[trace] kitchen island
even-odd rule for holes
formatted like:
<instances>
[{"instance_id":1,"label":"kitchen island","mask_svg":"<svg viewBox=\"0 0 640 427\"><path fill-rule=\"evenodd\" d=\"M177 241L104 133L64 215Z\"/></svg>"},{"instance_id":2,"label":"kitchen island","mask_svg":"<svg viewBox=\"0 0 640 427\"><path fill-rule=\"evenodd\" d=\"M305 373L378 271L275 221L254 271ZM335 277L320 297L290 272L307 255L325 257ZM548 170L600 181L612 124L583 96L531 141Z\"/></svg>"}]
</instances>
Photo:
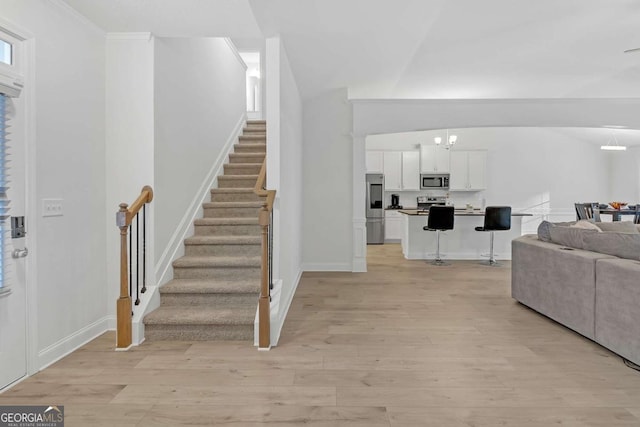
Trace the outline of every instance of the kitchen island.
<instances>
[{"instance_id":1,"label":"kitchen island","mask_svg":"<svg viewBox=\"0 0 640 427\"><path fill-rule=\"evenodd\" d=\"M440 233L440 252L443 259L475 260L488 259L488 257L482 257L481 254L488 254L490 233L475 231L475 227L484 225L484 211L477 209L470 211L463 209L455 209L454 229ZM436 231L423 231L423 227L427 225L428 212L419 210L406 210L402 209L398 211L403 214L403 232L401 241L403 253L406 259L433 259L436 251ZM515 238L521 236L522 218L531 215L526 213L512 213L511 229L506 231L495 231L494 249L497 259L511 260L511 241Z\"/></svg>"}]
</instances>

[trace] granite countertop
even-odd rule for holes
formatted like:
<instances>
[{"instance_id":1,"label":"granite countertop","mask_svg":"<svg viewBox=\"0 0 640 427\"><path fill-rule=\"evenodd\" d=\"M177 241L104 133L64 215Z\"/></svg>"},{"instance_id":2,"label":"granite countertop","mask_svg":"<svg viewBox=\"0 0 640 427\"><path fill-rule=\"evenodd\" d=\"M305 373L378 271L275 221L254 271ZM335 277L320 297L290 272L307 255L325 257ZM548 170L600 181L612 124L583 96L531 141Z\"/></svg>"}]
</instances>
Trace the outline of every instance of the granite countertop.
<instances>
[{"instance_id":1,"label":"granite countertop","mask_svg":"<svg viewBox=\"0 0 640 427\"><path fill-rule=\"evenodd\" d=\"M455 209L454 216L484 216L484 211L480 209L474 209L472 212L465 209ZM405 215L416 216L428 216L428 211L419 210L415 209L402 209L397 211ZM531 216L533 214L516 212L510 216Z\"/></svg>"}]
</instances>

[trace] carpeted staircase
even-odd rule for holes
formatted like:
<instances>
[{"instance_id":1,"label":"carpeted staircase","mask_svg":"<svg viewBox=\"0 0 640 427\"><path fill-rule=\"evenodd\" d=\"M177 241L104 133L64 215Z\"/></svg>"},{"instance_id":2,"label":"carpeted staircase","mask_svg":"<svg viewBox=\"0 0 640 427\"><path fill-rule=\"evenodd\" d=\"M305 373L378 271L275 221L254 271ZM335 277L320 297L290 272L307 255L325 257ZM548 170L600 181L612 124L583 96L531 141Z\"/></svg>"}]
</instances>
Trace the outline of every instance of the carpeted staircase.
<instances>
[{"instance_id":1,"label":"carpeted staircase","mask_svg":"<svg viewBox=\"0 0 640 427\"><path fill-rule=\"evenodd\" d=\"M211 189L211 202L203 204L204 217L194 220L195 234L184 241L185 255L173 262L174 279L160 288L161 303L159 308L145 317L145 338L151 340L252 340L254 332L254 322L260 287L261 245L261 231L258 221L258 214L263 199L252 193L266 153L266 123L262 121L248 121L224 168L224 174L218 177L218 188Z\"/></svg>"}]
</instances>

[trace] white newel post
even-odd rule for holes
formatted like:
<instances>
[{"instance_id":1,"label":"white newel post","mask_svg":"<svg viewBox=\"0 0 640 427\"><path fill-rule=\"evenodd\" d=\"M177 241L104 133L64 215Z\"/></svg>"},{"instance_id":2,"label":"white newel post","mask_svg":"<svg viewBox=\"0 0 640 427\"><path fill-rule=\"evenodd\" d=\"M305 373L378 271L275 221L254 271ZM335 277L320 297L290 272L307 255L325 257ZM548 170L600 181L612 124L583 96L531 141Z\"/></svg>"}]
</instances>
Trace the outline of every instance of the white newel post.
<instances>
[{"instance_id":1,"label":"white newel post","mask_svg":"<svg viewBox=\"0 0 640 427\"><path fill-rule=\"evenodd\" d=\"M366 166L365 162L366 154L365 136L361 136L353 135L353 229L353 249L352 272L367 272L366 253L366 222L365 203L366 181L365 182Z\"/></svg>"}]
</instances>

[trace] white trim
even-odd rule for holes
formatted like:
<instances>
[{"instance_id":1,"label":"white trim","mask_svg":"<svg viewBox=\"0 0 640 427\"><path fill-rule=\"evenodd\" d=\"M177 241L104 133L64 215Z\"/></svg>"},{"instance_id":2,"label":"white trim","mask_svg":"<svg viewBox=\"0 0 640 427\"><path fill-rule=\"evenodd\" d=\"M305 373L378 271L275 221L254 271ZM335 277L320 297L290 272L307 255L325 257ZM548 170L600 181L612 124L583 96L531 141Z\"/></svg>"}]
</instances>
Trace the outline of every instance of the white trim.
<instances>
[{"instance_id":1,"label":"white trim","mask_svg":"<svg viewBox=\"0 0 640 427\"><path fill-rule=\"evenodd\" d=\"M116 32L112 33L107 33L106 38L108 40L116 40L114 41L123 40L123 41L130 40L136 40L151 41L153 38L153 34L150 32Z\"/></svg>"},{"instance_id":2,"label":"white trim","mask_svg":"<svg viewBox=\"0 0 640 427\"><path fill-rule=\"evenodd\" d=\"M339 272L345 271L349 272L352 271L352 263L320 263L306 262L302 264L302 271L341 271Z\"/></svg>"},{"instance_id":3,"label":"white trim","mask_svg":"<svg viewBox=\"0 0 640 427\"><path fill-rule=\"evenodd\" d=\"M486 257L480 254L481 258L479 258L477 253L473 252L466 253L456 253L454 257L450 257L445 253L441 253L441 258L445 261L477 261L479 262L488 260L488 254ZM403 254L406 260L420 260L428 262L433 260L435 256L434 252L420 251L414 251ZM500 253L495 253L495 258L499 260L511 260L511 253L510 252L502 254Z\"/></svg>"},{"instance_id":4,"label":"white trim","mask_svg":"<svg viewBox=\"0 0 640 427\"><path fill-rule=\"evenodd\" d=\"M640 102L640 98L634 98L629 98L486 98L482 99L478 98L472 99L427 99L373 98L369 99L363 98L349 98L348 102L354 104L426 104L434 105L445 104L536 104L551 104L584 103L584 104L610 102L622 104L636 104Z\"/></svg>"},{"instance_id":5,"label":"white trim","mask_svg":"<svg viewBox=\"0 0 640 427\"><path fill-rule=\"evenodd\" d=\"M77 349L87 343L108 331L109 316L105 316L89 325L73 333L42 350L38 354L39 370L44 369ZM115 341L114 346L115 349Z\"/></svg>"},{"instance_id":6,"label":"white trim","mask_svg":"<svg viewBox=\"0 0 640 427\"><path fill-rule=\"evenodd\" d=\"M300 269L296 277L294 285L286 301L282 305L282 301L278 298L277 308L271 317L271 346L277 346L284 323L289 309L296 292L304 270Z\"/></svg>"},{"instance_id":7,"label":"white trim","mask_svg":"<svg viewBox=\"0 0 640 427\"><path fill-rule=\"evenodd\" d=\"M202 213L202 205L210 193L211 189L217 186L217 177L223 170L224 164L234 145L241 133L243 129L246 117L244 112L222 148L218 157L212 166L190 204L155 266L156 285L161 286L172 278L169 274L173 260L182 255L184 239L192 232L194 220Z\"/></svg>"},{"instance_id":8,"label":"white trim","mask_svg":"<svg viewBox=\"0 0 640 427\"><path fill-rule=\"evenodd\" d=\"M37 153L36 145L37 131L36 96L36 42L31 33L25 32L26 39L22 42L23 57L24 61L22 70L24 74L26 85L21 95L24 99L25 113L25 154L26 158L25 175L25 211L27 218L27 225L31 224L33 228L37 223L38 205L36 181L37 175L36 171ZM25 279L26 283L27 311L27 377L39 371L38 360L38 289L37 274L38 247L37 243L38 233L29 233L26 237L25 244L32 248L27 261L32 267L26 269Z\"/></svg>"},{"instance_id":9,"label":"white trim","mask_svg":"<svg viewBox=\"0 0 640 427\"><path fill-rule=\"evenodd\" d=\"M245 73L248 68L246 64L242 58L237 48L230 38L226 37L222 39L226 42L230 49L244 69Z\"/></svg>"},{"instance_id":10,"label":"white trim","mask_svg":"<svg viewBox=\"0 0 640 427\"><path fill-rule=\"evenodd\" d=\"M132 341L133 345L140 345L145 339L145 326L143 321L145 316L156 309L160 306L160 295L158 286L147 286L147 290L145 293L146 297L141 298L141 304L136 307L134 311L134 315L132 321Z\"/></svg>"},{"instance_id":11,"label":"white trim","mask_svg":"<svg viewBox=\"0 0 640 427\"><path fill-rule=\"evenodd\" d=\"M51 4L66 12L77 21L83 25L90 29L96 33L104 36L106 33L106 31L95 23L79 12L64 1L62 0L48 0Z\"/></svg>"}]
</instances>

